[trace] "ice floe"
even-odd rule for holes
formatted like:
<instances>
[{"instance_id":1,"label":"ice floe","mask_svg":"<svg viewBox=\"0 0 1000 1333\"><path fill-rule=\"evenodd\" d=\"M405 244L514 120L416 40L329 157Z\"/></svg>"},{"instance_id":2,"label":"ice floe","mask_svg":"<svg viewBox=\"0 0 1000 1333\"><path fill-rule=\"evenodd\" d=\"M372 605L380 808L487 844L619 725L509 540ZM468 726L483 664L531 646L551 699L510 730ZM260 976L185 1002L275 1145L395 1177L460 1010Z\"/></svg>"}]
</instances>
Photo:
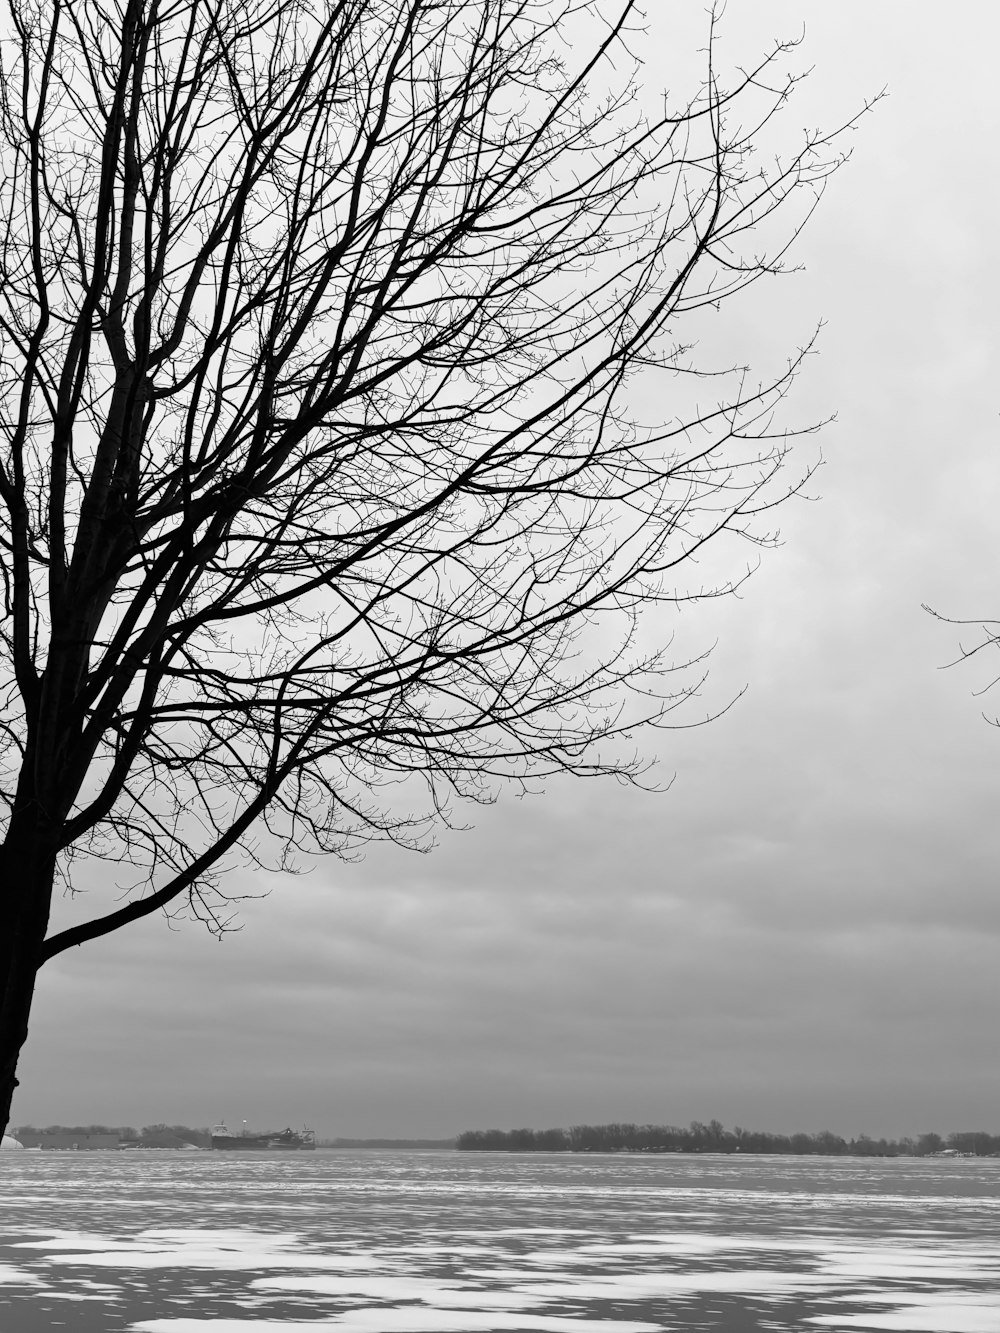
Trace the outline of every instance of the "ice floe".
<instances>
[{"instance_id":1,"label":"ice floe","mask_svg":"<svg viewBox=\"0 0 1000 1333\"><path fill-rule=\"evenodd\" d=\"M17 1285L36 1286L41 1285L40 1279L27 1270L5 1263L0 1263L0 1285Z\"/></svg>"}]
</instances>

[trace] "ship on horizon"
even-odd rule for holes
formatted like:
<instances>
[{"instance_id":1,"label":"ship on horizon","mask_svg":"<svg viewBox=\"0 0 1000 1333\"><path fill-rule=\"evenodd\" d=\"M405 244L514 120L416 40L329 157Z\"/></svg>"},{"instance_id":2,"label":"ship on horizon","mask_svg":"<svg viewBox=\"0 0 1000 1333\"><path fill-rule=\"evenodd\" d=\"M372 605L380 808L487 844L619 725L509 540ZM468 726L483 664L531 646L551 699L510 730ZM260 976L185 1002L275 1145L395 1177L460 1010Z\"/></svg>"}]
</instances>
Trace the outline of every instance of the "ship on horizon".
<instances>
[{"instance_id":1,"label":"ship on horizon","mask_svg":"<svg viewBox=\"0 0 1000 1333\"><path fill-rule=\"evenodd\" d=\"M315 1149L315 1134L313 1130L305 1127L299 1132L289 1127L281 1131L258 1133L248 1131L245 1122L242 1131L234 1132L223 1123L213 1126L211 1132L211 1146L212 1150L237 1151L298 1151Z\"/></svg>"}]
</instances>

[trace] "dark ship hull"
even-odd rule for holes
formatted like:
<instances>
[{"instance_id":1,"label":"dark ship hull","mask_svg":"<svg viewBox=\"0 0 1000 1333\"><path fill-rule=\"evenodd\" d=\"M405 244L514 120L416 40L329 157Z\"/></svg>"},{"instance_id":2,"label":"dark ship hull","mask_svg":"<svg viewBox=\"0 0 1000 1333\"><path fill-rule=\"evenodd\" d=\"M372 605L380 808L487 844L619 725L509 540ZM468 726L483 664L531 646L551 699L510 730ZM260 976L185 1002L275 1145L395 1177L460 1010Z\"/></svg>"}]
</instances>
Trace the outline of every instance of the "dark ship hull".
<instances>
[{"instance_id":1,"label":"dark ship hull","mask_svg":"<svg viewBox=\"0 0 1000 1333\"><path fill-rule=\"evenodd\" d=\"M213 1129L211 1141L212 1150L235 1151L277 1151L281 1152L309 1150L315 1150L315 1138L312 1130L305 1129L299 1133L289 1128L279 1131L261 1134L244 1133L234 1134L221 1126Z\"/></svg>"}]
</instances>

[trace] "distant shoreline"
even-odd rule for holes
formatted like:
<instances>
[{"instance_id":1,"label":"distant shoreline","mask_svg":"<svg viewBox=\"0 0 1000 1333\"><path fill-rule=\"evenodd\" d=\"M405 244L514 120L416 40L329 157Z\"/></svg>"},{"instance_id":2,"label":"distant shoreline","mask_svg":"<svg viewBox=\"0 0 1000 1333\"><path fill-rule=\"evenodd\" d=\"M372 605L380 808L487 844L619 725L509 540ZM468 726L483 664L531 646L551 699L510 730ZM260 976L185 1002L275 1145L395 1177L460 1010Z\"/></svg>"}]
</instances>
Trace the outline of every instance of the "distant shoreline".
<instances>
[{"instance_id":1,"label":"distant shoreline","mask_svg":"<svg viewBox=\"0 0 1000 1333\"><path fill-rule=\"evenodd\" d=\"M445 1139L352 1139L346 1138L316 1139L316 1148L331 1149L392 1149L455 1150L457 1146L456 1137Z\"/></svg>"},{"instance_id":2,"label":"distant shoreline","mask_svg":"<svg viewBox=\"0 0 1000 1333\"><path fill-rule=\"evenodd\" d=\"M449 1138L367 1138L339 1136L315 1139L316 1148L329 1151L418 1151L583 1153L770 1155L869 1157L1000 1157L1000 1135L978 1130L954 1132L945 1137L933 1131L913 1138L875 1139L863 1134L849 1140L831 1132L783 1134L726 1127L714 1120L706 1124L695 1121L686 1127L618 1122L539 1130L529 1128L470 1130ZM212 1148L209 1129L159 1124L139 1131L130 1127L86 1126L11 1127L7 1133L27 1147L145 1148L168 1149ZM72 1143L52 1142L67 1137Z\"/></svg>"},{"instance_id":3,"label":"distant shoreline","mask_svg":"<svg viewBox=\"0 0 1000 1333\"><path fill-rule=\"evenodd\" d=\"M141 1131L129 1126L90 1125L82 1126L51 1125L41 1128L30 1125L11 1126L7 1133L24 1147L64 1148L179 1149L212 1149L212 1130L206 1127L158 1124L144 1127ZM455 1150L456 1137L437 1139L411 1138L356 1138L335 1137L315 1140L315 1147L326 1149L394 1149Z\"/></svg>"},{"instance_id":4,"label":"distant shoreline","mask_svg":"<svg viewBox=\"0 0 1000 1333\"><path fill-rule=\"evenodd\" d=\"M718 1153L723 1154L877 1157L1000 1157L1000 1136L983 1131L953 1132L945 1138L935 1132L897 1139L874 1139L864 1134L849 1140L828 1131L787 1135L742 1129L727 1130L719 1121L711 1121L708 1125L693 1121L689 1127L616 1123L601 1125L577 1125L567 1129L469 1130L459 1135L455 1145L458 1151L680 1154Z\"/></svg>"}]
</instances>

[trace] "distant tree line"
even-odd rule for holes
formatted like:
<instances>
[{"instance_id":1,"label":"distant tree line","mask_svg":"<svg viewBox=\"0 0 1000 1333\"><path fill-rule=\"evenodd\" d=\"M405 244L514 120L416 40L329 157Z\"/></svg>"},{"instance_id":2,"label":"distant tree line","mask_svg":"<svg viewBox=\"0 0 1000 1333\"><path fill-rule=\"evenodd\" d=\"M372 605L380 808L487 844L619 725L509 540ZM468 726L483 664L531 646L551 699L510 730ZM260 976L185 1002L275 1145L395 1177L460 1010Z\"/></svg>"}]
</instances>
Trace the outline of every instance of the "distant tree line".
<instances>
[{"instance_id":1,"label":"distant tree line","mask_svg":"<svg viewBox=\"0 0 1000 1333\"><path fill-rule=\"evenodd\" d=\"M337 1137L330 1139L316 1139L316 1147L346 1149L350 1148L373 1149L429 1149L438 1150L455 1149L456 1139L393 1139L383 1138L365 1139Z\"/></svg>"},{"instance_id":2,"label":"distant tree line","mask_svg":"<svg viewBox=\"0 0 1000 1333\"><path fill-rule=\"evenodd\" d=\"M1000 1155L1000 1136L981 1131L954 1132L945 1138L934 1132L892 1140L862 1135L848 1140L827 1130L816 1133L775 1134L736 1127L729 1131L716 1119L704 1124L695 1120L686 1128L664 1125L640 1125L619 1122L601 1125L577 1125L567 1129L472 1130L461 1133L455 1144L460 1151L637 1152L706 1152L776 1154L877 1156L926 1156L944 1151L979 1156Z\"/></svg>"},{"instance_id":3,"label":"distant tree line","mask_svg":"<svg viewBox=\"0 0 1000 1333\"><path fill-rule=\"evenodd\" d=\"M13 1137L64 1134L76 1134L82 1137L92 1135L117 1135L123 1145L150 1148L177 1148L191 1144L206 1148L211 1148L211 1130L207 1128L193 1128L183 1125L156 1124L144 1127L140 1130L130 1126L111 1126L95 1124L82 1126L49 1125L41 1128L30 1125L22 1125L12 1129Z\"/></svg>"}]
</instances>

